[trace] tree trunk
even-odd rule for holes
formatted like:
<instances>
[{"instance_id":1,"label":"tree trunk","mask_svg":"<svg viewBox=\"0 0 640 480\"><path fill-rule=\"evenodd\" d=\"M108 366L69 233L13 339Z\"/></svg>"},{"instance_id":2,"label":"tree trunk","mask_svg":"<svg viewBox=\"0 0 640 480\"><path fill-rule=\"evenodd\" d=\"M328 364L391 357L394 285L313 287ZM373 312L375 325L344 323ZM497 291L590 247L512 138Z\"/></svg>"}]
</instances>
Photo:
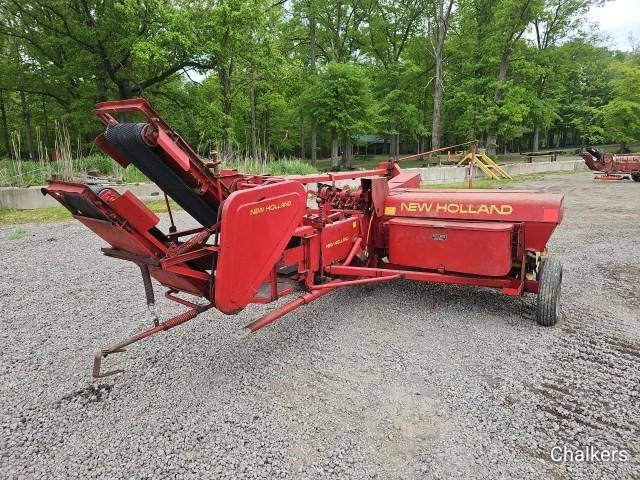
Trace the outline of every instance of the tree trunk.
<instances>
[{"instance_id":1,"label":"tree trunk","mask_svg":"<svg viewBox=\"0 0 640 480\"><path fill-rule=\"evenodd\" d=\"M310 50L309 65L313 75L315 73L316 63L316 23L315 18L312 14L309 19ZM312 119L311 124L311 129L310 133L311 139L311 163L315 166L317 162L317 123L315 119Z\"/></svg>"},{"instance_id":2,"label":"tree trunk","mask_svg":"<svg viewBox=\"0 0 640 480\"><path fill-rule=\"evenodd\" d=\"M45 149L47 152L50 144L49 139L49 125L48 120L47 105L46 98L43 94L42 99L42 104L44 123L44 135Z\"/></svg>"},{"instance_id":3,"label":"tree trunk","mask_svg":"<svg viewBox=\"0 0 640 480\"><path fill-rule=\"evenodd\" d=\"M400 144L400 135L398 132L395 136L395 149L394 156L397 160L399 158Z\"/></svg>"},{"instance_id":4,"label":"tree trunk","mask_svg":"<svg viewBox=\"0 0 640 480\"><path fill-rule=\"evenodd\" d=\"M120 100L127 100L133 96L130 87L128 80L121 80L116 83ZM126 111L119 114L119 121L123 123L131 123L133 120L133 112L129 111Z\"/></svg>"},{"instance_id":5,"label":"tree trunk","mask_svg":"<svg viewBox=\"0 0 640 480\"><path fill-rule=\"evenodd\" d=\"M396 154L396 136L394 133L391 137L390 141L389 156L390 156L394 157Z\"/></svg>"},{"instance_id":6,"label":"tree trunk","mask_svg":"<svg viewBox=\"0 0 640 480\"><path fill-rule=\"evenodd\" d=\"M270 112L268 109L265 113L265 139L266 151L264 157L265 162L269 160L270 158L271 134L272 134L271 130L270 119Z\"/></svg>"},{"instance_id":7,"label":"tree trunk","mask_svg":"<svg viewBox=\"0 0 640 480\"><path fill-rule=\"evenodd\" d=\"M440 26L435 49L435 67L434 90L433 112L432 131L432 148L436 149L440 148L441 125L441 109L443 93L443 55L445 34L444 29Z\"/></svg>"},{"instance_id":8,"label":"tree trunk","mask_svg":"<svg viewBox=\"0 0 640 480\"><path fill-rule=\"evenodd\" d=\"M24 91L20 90L20 100L21 104L23 121L25 130L29 159L34 161L35 157L35 153L33 141L33 135L31 123L31 117L29 108Z\"/></svg>"},{"instance_id":9,"label":"tree trunk","mask_svg":"<svg viewBox=\"0 0 640 480\"><path fill-rule=\"evenodd\" d=\"M337 132L334 126L331 130L331 170L336 171L338 167L338 141Z\"/></svg>"},{"instance_id":10,"label":"tree trunk","mask_svg":"<svg viewBox=\"0 0 640 480\"><path fill-rule=\"evenodd\" d=\"M131 86L131 81L127 79L115 79L114 77L119 93L121 101L122 100L128 99L133 97L133 92ZM125 61L123 65L123 71L127 72L131 71L132 66L130 56L127 56ZM138 91L139 95L143 95L144 91ZM107 59L104 60L108 61Z\"/></svg>"},{"instance_id":11,"label":"tree trunk","mask_svg":"<svg viewBox=\"0 0 640 480\"><path fill-rule=\"evenodd\" d=\"M348 137L346 141L346 146L345 150L346 154L346 166L348 170L352 169L353 153L353 146L352 141L350 137Z\"/></svg>"},{"instance_id":12,"label":"tree trunk","mask_svg":"<svg viewBox=\"0 0 640 480\"><path fill-rule=\"evenodd\" d=\"M432 139L432 144L434 150L440 148L441 107L443 91L442 74L442 54L439 48L437 49L436 58L436 69L434 82L435 86L433 110Z\"/></svg>"},{"instance_id":13,"label":"tree trunk","mask_svg":"<svg viewBox=\"0 0 640 480\"><path fill-rule=\"evenodd\" d=\"M11 151L10 146L9 134L8 125L4 100L4 91L0 89L0 111L3 133L3 139L5 147L5 155L9 156Z\"/></svg>"},{"instance_id":14,"label":"tree trunk","mask_svg":"<svg viewBox=\"0 0 640 480\"><path fill-rule=\"evenodd\" d=\"M251 152L253 162L258 162L257 139L256 116L256 101L255 88L252 86L250 90L250 94L251 110L250 114L251 118Z\"/></svg>"},{"instance_id":15,"label":"tree trunk","mask_svg":"<svg viewBox=\"0 0 640 480\"><path fill-rule=\"evenodd\" d=\"M303 159L305 158L305 139L304 124L304 120L302 116L301 115L299 120L300 138L300 158Z\"/></svg>"},{"instance_id":16,"label":"tree trunk","mask_svg":"<svg viewBox=\"0 0 640 480\"><path fill-rule=\"evenodd\" d=\"M498 85L495 90L494 99L496 106L503 98L503 87L506 82L508 69L510 61L511 49L506 47L502 55L498 78ZM496 130L498 126L493 126L490 132L488 132L486 143L487 154L492 155L496 153L497 139Z\"/></svg>"},{"instance_id":17,"label":"tree trunk","mask_svg":"<svg viewBox=\"0 0 640 480\"><path fill-rule=\"evenodd\" d=\"M96 83L97 94L97 98L98 102L108 101L108 90L107 81L105 77L101 74L97 74Z\"/></svg>"},{"instance_id":18,"label":"tree trunk","mask_svg":"<svg viewBox=\"0 0 640 480\"><path fill-rule=\"evenodd\" d=\"M317 126L315 120L313 120L311 126L311 146L310 144L311 152L311 163L315 166L317 162Z\"/></svg>"},{"instance_id":19,"label":"tree trunk","mask_svg":"<svg viewBox=\"0 0 640 480\"><path fill-rule=\"evenodd\" d=\"M309 19L309 24L310 46L310 52L309 65L313 73L315 71L316 63L316 23L315 18L312 14Z\"/></svg>"},{"instance_id":20,"label":"tree trunk","mask_svg":"<svg viewBox=\"0 0 640 480\"><path fill-rule=\"evenodd\" d=\"M435 46L434 50L435 64L434 91L432 131L432 149L440 148L441 144L441 108L444 88L443 81L444 46L449 24L449 19L452 9L454 0L439 0L435 5L436 20L435 25Z\"/></svg>"},{"instance_id":21,"label":"tree trunk","mask_svg":"<svg viewBox=\"0 0 640 480\"><path fill-rule=\"evenodd\" d=\"M233 154L232 135L232 102L231 81L230 74L225 67L219 70L219 78L222 89L223 118L222 133L222 156L224 160L228 160L232 158Z\"/></svg>"},{"instance_id":22,"label":"tree trunk","mask_svg":"<svg viewBox=\"0 0 640 480\"><path fill-rule=\"evenodd\" d=\"M538 124L536 124L534 128L533 136L533 140L532 151L534 152L538 152L539 150L539 142L540 128Z\"/></svg>"}]
</instances>

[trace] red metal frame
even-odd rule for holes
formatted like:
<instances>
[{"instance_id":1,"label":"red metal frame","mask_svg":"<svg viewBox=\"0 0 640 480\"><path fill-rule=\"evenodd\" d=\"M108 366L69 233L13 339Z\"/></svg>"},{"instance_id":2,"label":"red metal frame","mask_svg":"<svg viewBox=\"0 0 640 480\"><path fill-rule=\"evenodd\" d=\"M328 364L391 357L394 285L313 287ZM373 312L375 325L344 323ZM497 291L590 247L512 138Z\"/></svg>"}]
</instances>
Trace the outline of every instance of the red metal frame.
<instances>
[{"instance_id":1,"label":"red metal frame","mask_svg":"<svg viewBox=\"0 0 640 480\"><path fill-rule=\"evenodd\" d=\"M331 173L283 177L243 174L234 170L218 170L218 161L207 165L190 146L166 124L144 99L99 103L94 114L107 126L117 124L117 115L141 114L149 123L142 133L159 154L158 158L218 211L218 222L176 233L174 225L167 234L157 230L158 218L129 193L121 195L109 188L96 193L89 186L54 181L44 190L68 208L78 220L104 239L110 246L102 250L106 255L140 264L150 309L154 303L150 277L168 288L167 298L189 307L188 311L95 354L94 376L101 377L101 359L137 341L190 320L211 307L232 315L251 303L269 303L294 292L297 287L305 293L245 327L250 332L257 331L286 314L338 288L400 279L499 288L508 296L538 291L536 276L538 260L552 232L562 219L563 195L522 191L420 190L420 174L403 172L393 157L370 171ZM114 150L103 133L95 143L124 167L130 163L125 153ZM174 295L179 291L207 299L207 305L194 304ZM306 206L311 184L316 184L316 207ZM345 180L359 181L359 187L339 186ZM404 264L392 264L394 251Z\"/></svg>"},{"instance_id":2,"label":"red metal frame","mask_svg":"<svg viewBox=\"0 0 640 480\"><path fill-rule=\"evenodd\" d=\"M602 180L620 180L626 178L631 177L636 181L640 181L640 154L617 154L601 152L595 149L586 149L589 150L581 155L589 169L596 172L601 172L602 176L597 174L595 178Z\"/></svg>"}]
</instances>

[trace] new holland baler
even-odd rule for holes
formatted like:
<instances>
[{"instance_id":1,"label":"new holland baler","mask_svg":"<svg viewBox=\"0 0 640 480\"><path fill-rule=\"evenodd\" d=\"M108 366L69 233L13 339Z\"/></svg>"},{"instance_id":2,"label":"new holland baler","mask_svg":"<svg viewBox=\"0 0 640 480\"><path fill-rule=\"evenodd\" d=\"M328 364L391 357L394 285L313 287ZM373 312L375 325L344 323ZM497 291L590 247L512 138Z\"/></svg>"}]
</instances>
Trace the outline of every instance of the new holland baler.
<instances>
[{"instance_id":1,"label":"new holland baler","mask_svg":"<svg viewBox=\"0 0 640 480\"><path fill-rule=\"evenodd\" d=\"M286 314L339 288L401 279L498 288L508 295L538 294L536 321L546 327L557 323L563 270L557 258L546 256L546 243L563 216L563 194L516 190L460 190L420 189L420 174L403 172L392 157L374 170L285 177L246 174L205 161L142 99L99 103L94 114L105 124L105 132L96 139L97 146L122 166L134 165L197 221L198 227L178 231L173 223L167 231L160 231L158 217L130 192L120 194L109 188L53 180L43 192L58 200L78 220L107 242L103 254L139 265L149 307L152 311L155 303L152 279L167 288L166 297L187 307L186 312L162 322L154 315L154 325L133 337L95 353L93 375L98 378L115 372L101 373L101 359L137 341L181 324L212 308L234 315L251 303L268 303L287 295L294 299L244 327L246 332L257 331ZM143 116L142 123L118 122L122 114ZM358 186L339 186L345 180L357 181ZM185 294L203 299L198 303L184 298ZM308 206L312 186L316 205Z\"/></svg>"}]
</instances>

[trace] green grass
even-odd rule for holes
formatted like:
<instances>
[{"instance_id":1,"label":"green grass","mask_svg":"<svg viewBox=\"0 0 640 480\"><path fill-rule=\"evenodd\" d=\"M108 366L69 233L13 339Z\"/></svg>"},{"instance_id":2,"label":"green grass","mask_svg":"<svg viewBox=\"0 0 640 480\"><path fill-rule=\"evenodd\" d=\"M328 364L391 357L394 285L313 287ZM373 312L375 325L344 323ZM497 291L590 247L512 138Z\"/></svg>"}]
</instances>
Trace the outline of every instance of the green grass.
<instances>
[{"instance_id":1,"label":"green grass","mask_svg":"<svg viewBox=\"0 0 640 480\"><path fill-rule=\"evenodd\" d=\"M27 235L27 232L26 232L22 230L18 230L8 234L6 238L9 240L19 240L23 238Z\"/></svg>"},{"instance_id":2,"label":"green grass","mask_svg":"<svg viewBox=\"0 0 640 480\"><path fill-rule=\"evenodd\" d=\"M0 225L36 224L56 222L72 219L70 213L64 207L56 207L52 208L48 208L28 210L0 210Z\"/></svg>"},{"instance_id":3,"label":"green grass","mask_svg":"<svg viewBox=\"0 0 640 480\"><path fill-rule=\"evenodd\" d=\"M71 220L71 213L65 208L61 207L48 208L28 210L4 210L0 209L0 225L40 224L47 223L52 223ZM166 212L166 206L164 200L153 200L146 203L147 207L155 213L162 213ZM170 202L172 211L181 211L181 207L174 202Z\"/></svg>"},{"instance_id":4,"label":"green grass","mask_svg":"<svg viewBox=\"0 0 640 480\"><path fill-rule=\"evenodd\" d=\"M236 169L241 172L252 174L266 173L279 176L286 175L300 175L316 173L318 170L309 163L303 160L297 159L289 159L273 160L267 163L257 162L250 159L241 159L237 160L224 162L221 166L222 169Z\"/></svg>"},{"instance_id":5,"label":"green grass","mask_svg":"<svg viewBox=\"0 0 640 480\"><path fill-rule=\"evenodd\" d=\"M145 202L146 206L154 213L164 213L167 211L165 201L163 200L155 200L151 201ZM170 206L172 211L182 211L182 208L176 203L174 201L170 201Z\"/></svg>"},{"instance_id":6,"label":"green grass","mask_svg":"<svg viewBox=\"0 0 640 480\"><path fill-rule=\"evenodd\" d=\"M577 173L584 173L584 170L567 170L563 171L558 171L529 174L515 176L511 179L496 180L492 179L474 179L473 184L473 189L496 189L510 184L523 182L531 180L539 180L548 175L565 175ZM430 189L468 189L468 182L462 182L443 184L425 184L421 186L421 188Z\"/></svg>"}]
</instances>

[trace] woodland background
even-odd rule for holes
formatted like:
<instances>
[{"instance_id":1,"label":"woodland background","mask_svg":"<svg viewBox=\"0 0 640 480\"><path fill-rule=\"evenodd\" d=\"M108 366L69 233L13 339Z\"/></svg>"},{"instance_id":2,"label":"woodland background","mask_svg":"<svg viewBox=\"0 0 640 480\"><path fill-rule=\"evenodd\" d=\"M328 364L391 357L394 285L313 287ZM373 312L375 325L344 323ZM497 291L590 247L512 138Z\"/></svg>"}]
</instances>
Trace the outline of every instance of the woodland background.
<instances>
[{"instance_id":1,"label":"woodland background","mask_svg":"<svg viewBox=\"0 0 640 480\"><path fill-rule=\"evenodd\" d=\"M351 168L354 150L397 155L477 139L492 152L521 151L582 146L607 142L625 144L640 140L640 47L627 52L609 50L583 17L596 0L218 0L0 0L0 158L18 155L33 159L54 154L60 127L65 129L71 147L87 154L101 125L89 115L96 102L141 96L150 99L163 116L203 154L216 149L225 159L246 158L263 162L286 158L304 158L315 164L318 159L331 157L331 168Z\"/></svg>"}]
</instances>

